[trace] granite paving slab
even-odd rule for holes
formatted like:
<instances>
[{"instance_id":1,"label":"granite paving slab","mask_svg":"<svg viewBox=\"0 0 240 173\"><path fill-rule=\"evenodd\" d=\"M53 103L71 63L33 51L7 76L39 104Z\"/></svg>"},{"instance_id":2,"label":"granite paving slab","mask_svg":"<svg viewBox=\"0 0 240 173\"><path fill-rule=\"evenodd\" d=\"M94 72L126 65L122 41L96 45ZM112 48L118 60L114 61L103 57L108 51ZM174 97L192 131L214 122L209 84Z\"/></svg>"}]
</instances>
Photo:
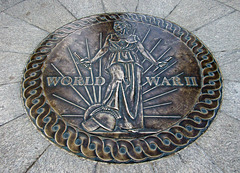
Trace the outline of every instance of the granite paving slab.
<instances>
[{"instance_id":1,"label":"granite paving slab","mask_svg":"<svg viewBox=\"0 0 240 173\"><path fill-rule=\"evenodd\" d=\"M150 0L147 4L144 0L140 0L139 3L139 4L136 9L136 12L143 13L159 17L163 18L167 17L170 13L174 11L175 9L179 4L181 0L161 0L163 1L155 0Z\"/></svg>"},{"instance_id":2,"label":"granite paving slab","mask_svg":"<svg viewBox=\"0 0 240 173\"><path fill-rule=\"evenodd\" d=\"M240 1L238 0L218 0L218 1L223 3L229 6L238 10L240 10Z\"/></svg>"},{"instance_id":3,"label":"granite paving slab","mask_svg":"<svg viewBox=\"0 0 240 173\"><path fill-rule=\"evenodd\" d=\"M230 51L218 52L214 53L214 55L216 58L221 68L222 73L223 75L223 79L238 82L240 82L240 79L236 76L240 76L240 71L238 67L240 66L240 50L234 50Z\"/></svg>"},{"instance_id":4,"label":"granite paving slab","mask_svg":"<svg viewBox=\"0 0 240 173\"><path fill-rule=\"evenodd\" d=\"M130 0L132 1L126 0L117 0L113 1L103 0L102 1L104 12L125 12L136 11L136 10L138 6L139 1L137 0Z\"/></svg>"},{"instance_id":5,"label":"granite paving slab","mask_svg":"<svg viewBox=\"0 0 240 173\"><path fill-rule=\"evenodd\" d=\"M25 113L25 111L23 107L22 99L20 96L20 82L17 82L9 84L1 85L0 86L0 126L4 124Z\"/></svg>"},{"instance_id":6,"label":"granite paving slab","mask_svg":"<svg viewBox=\"0 0 240 173\"><path fill-rule=\"evenodd\" d=\"M96 173L115 173L113 172L122 173L130 172L133 173L140 173L138 172L147 173L154 173L154 170L151 162L147 163L142 163L133 165L131 164L112 164L102 163L98 163L96 169L97 167Z\"/></svg>"},{"instance_id":7,"label":"granite paving slab","mask_svg":"<svg viewBox=\"0 0 240 173\"><path fill-rule=\"evenodd\" d=\"M239 138L240 121L225 114L226 113L220 112L217 116L216 120L213 123L205 134L197 140L197 144L206 152L223 171L224 172L229 173L240 172L240 136Z\"/></svg>"},{"instance_id":8,"label":"granite paving slab","mask_svg":"<svg viewBox=\"0 0 240 173\"><path fill-rule=\"evenodd\" d=\"M24 113L24 115L0 127L0 139L1 137L0 144L0 172L9 172L14 173L25 172L33 164L34 164L38 157L44 152L46 148L50 145L48 141L42 137L33 125L29 122L29 118Z\"/></svg>"},{"instance_id":9,"label":"granite paving slab","mask_svg":"<svg viewBox=\"0 0 240 173\"><path fill-rule=\"evenodd\" d=\"M74 156L59 148L54 145L51 145L29 170L28 173L36 173L36 172L40 173L53 172L64 173L69 172L75 172L92 173L96 172L96 166L97 162L87 160L82 158L78 158L77 156Z\"/></svg>"},{"instance_id":10,"label":"granite paving slab","mask_svg":"<svg viewBox=\"0 0 240 173\"><path fill-rule=\"evenodd\" d=\"M24 54L8 52L4 52L0 51L0 85L16 82L20 82L22 77L22 73L27 61L26 59L29 57L29 54Z\"/></svg>"},{"instance_id":11,"label":"granite paving slab","mask_svg":"<svg viewBox=\"0 0 240 173\"><path fill-rule=\"evenodd\" d=\"M239 120L240 120L240 100L239 96L240 92L240 83L238 82L231 81L225 80L224 84L223 97L222 105L220 110L228 115L233 117Z\"/></svg>"},{"instance_id":12,"label":"granite paving slab","mask_svg":"<svg viewBox=\"0 0 240 173\"><path fill-rule=\"evenodd\" d=\"M192 31L219 18L220 17L230 13L230 12L234 11L234 9L226 6L214 0L184 0L179 3L179 4L175 9L166 19L167 19L174 22L179 24L189 30Z\"/></svg>"},{"instance_id":13,"label":"granite paving slab","mask_svg":"<svg viewBox=\"0 0 240 173\"><path fill-rule=\"evenodd\" d=\"M75 19L57 0L40 0L42 1L36 0L26 0L12 7L5 11L6 13L11 15L17 18L19 18L27 22L37 26L41 28L50 32L52 32L56 29L65 24Z\"/></svg>"},{"instance_id":14,"label":"granite paving slab","mask_svg":"<svg viewBox=\"0 0 240 173\"><path fill-rule=\"evenodd\" d=\"M0 51L10 52L25 53L31 53L40 42L40 41L48 35L48 33L19 19L14 18L11 16L2 12L1 14L0 12L0 33L1 37L0 42Z\"/></svg>"},{"instance_id":15,"label":"granite paving slab","mask_svg":"<svg viewBox=\"0 0 240 173\"><path fill-rule=\"evenodd\" d=\"M59 2L63 5L77 18L85 17L91 15L95 14L104 13L102 1L100 0L72 0L70 4L69 1L70 0L59 0Z\"/></svg>"},{"instance_id":16,"label":"granite paving slab","mask_svg":"<svg viewBox=\"0 0 240 173\"><path fill-rule=\"evenodd\" d=\"M239 20L240 18L240 12L238 11L234 11L234 12L223 17L203 27L198 30L193 32L196 35L209 47L211 51L215 52L220 51L228 51L236 49L239 49L240 38L240 34L239 30L240 24Z\"/></svg>"},{"instance_id":17,"label":"granite paving slab","mask_svg":"<svg viewBox=\"0 0 240 173\"><path fill-rule=\"evenodd\" d=\"M219 167L206 152L197 145L195 144L196 143L192 144L187 148L181 151L173 156L165 158L161 160L154 162L153 166L155 171L155 172L168 173L186 173L184 172L191 173L223 173L223 172Z\"/></svg>"},{"instance_id":18,"label":"granite paving slab","mask_svg":"<svg viewBox=\"0 0 240 173\"><path fill-rule=\"evenodd\" d=\"M0 3L0 12L5 10L11 7L12 6L13 6L25 0L1 0Z\"/></svg>"}]
</instances>

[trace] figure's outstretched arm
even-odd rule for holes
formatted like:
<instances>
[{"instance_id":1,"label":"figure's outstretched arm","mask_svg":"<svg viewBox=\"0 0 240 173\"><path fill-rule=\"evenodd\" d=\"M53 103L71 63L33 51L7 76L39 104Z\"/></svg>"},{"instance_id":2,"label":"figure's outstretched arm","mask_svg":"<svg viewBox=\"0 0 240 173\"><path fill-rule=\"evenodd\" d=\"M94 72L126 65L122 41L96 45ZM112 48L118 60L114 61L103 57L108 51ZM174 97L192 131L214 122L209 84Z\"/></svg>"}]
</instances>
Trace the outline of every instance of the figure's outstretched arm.
<instances>
[{"instance_id":1,"label":"figure's outstretched arm","mask_svg":"<svg viewBox=\"0 0 240 173\"><path fill-rule=\"evenodd\" d=\"M152 56L144 47L142 44L143 43L138 42L137 47L138 49L144 57L150 61L155 65L159 65L158 64L154 58Z\"/></svg>"},{"instance_id":2,"label":"figure's outstretched arm","mask_svg":"<svg viewBox=\"0 0 240 173\"><path fill-rule=\"evenodd\" d=\"M109 44L109 39L110 35L108 35L102 48L100 48L100 49L94 57L95 58L93 58L89 61L92 63L96 61L102 57L102 56L108 52Z\"/></svg>"}]
</instances>

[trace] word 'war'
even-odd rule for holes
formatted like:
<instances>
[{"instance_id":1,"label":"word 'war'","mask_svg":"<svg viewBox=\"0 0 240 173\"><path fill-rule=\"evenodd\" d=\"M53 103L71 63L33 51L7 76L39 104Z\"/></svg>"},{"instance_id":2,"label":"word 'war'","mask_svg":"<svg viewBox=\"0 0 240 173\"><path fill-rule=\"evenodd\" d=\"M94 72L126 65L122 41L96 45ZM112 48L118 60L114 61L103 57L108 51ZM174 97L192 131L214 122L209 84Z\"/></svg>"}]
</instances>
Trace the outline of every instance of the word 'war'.
<instances>
[{"instance_id":1,"label":"word 'war'","mask_svg":"<svg viewBox=\"0 0 240 173\"><path fill-rule=\"evenodd\" d=\"M165 77L146 77L147 83L151 86L186 86L193 87L191 86L197 87L198 85L196 78L197 77L185 77L182 79L179 77L175 77L177 76L169 78Z\"/></svg>"}]
</instances>

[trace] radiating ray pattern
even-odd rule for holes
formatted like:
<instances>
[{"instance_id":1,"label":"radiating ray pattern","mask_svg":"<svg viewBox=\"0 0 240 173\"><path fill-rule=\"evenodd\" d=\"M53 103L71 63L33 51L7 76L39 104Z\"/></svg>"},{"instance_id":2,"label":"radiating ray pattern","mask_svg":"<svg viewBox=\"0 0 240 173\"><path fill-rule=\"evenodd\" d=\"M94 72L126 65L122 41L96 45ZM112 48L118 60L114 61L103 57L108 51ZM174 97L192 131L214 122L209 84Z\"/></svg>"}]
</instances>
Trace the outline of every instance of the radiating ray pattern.
<instances>
[{"instance_id":1,"label":"radiating ray pattern","mask_svg":"<svg viewBox=\"0 0 240 173\"><path fill-rule=\"evenodd\" d=\"M162 39L159 39L158 41L149 52L151 54L157 47L160 43L161 43ZM146 60L145 58L142 62L142 65Z\"/></svg>"},{"instance_id":2,"label":"radiating ray pattern","mask_svg":"<svg viewBox=\"0 0 240 173\"><path fill-rule=\"evenodd\" d=\"M102 77L102 60L100 57L99 62L99 77ZM99 93L98 98L99 98L98 102L101 103L102 93L102 87L103 86L99 85ZM99 36L100 40L99 38L100 41L99 42L99 47L101 50L102 46L102 33L100 33Z\"/></svg>"},{"instance_id":3,"label":"radiating ray pattern","mask_svg":"<svg viewBox=\"0 0 240 173\"><path fill-rule=\"evenodd\" d=\"M168 48L168 49L164 51L165 52L158 57L160 58L157 58L157 61L159 61L165 54L171 50L171 47ZM147 73L154 65L150 65L143 73L143 75Z\"/></svg>"},{"instance_id":4,"label":"radiating ray pattern","mask_svg":"<svg viewBox=\"0 0 240 173\"><path fill-rule=\"evenodd\" d=\"M83 107L72 102L62 97L55 94L53 94L53 96L61 100L74 106L83 110L86 110L86 108L83 108Z\"/></svg>"},{"instance_id":5,"label":"radiating ray pattern","mask_svg":"<svg viewBox=\"0 0 240 173\"><path fill-rule=\"evenodd\" d=\"M83 77L79 68L74 57L73 56L73 55L69 47L67 48L71 57L77 71L80 77ZM93 100L86 85L84 83L84 87L86 91L91 103L93 104Z\"/></svg>"},{"instance_id":6,"label":"radiating ray pattern","mask_svg":"<svg viewBox=\"0 0 240 173\"><path fill-rule=\"evenodd\" d=\"M173 92L175 92L179 89L173 88L175 89L170 90L155 96L144 100L143 103L145 103L155 99L163 96L169 94Z\"/></svg>"},{"instance_id":7,"label":"radiating ray pattern","mask_svg":"<svg viewBox=\"0 0 240 173\"><path fill-rule=\"evenodd\" d=\"M75 87L71 84L70 83L71 88L79 95L86 104L90 106L90 104L86 99L76 88L77 87ZM59 69L53 64L51 64L58 73L63 77L65 77Z\"/></svg>"},{"instance_id":8,"label":"radiating ray pattern","mask_svg":"<svg viewBox=\"0 0 240 173\"><path fill-rule=\"evenodd\" d=\"M92 105L93 104L101 103L101 94L102 90L101 85L99 85L99 89L98 96L94 85L90 86L92 87L92 92L90 92L88 88L89 87L84 84L83 85L85 90ZM77 52L73 53L69 47L67 47L67 49L72 61L74 64L75 68L78 73L79 77L85 78L86 77L82 75L80 68L77 66L80 65L83 61L84 63L84 59L79 56ZM166 106L172 104L172 102L165 102L167 103L163 103L145 107L142 109L148 109L157 107ZM70 85L79 96L90 106L90 105L86 98L81 94L79 93L82 92L78 90L72 84ZM149 51L150 55L160 44L162 40L162 39L159 38L157 42L153 45L151 50ZM90 56L90 50L87 39L85 39L85 43L86 47L87 55L88 60L90 61L91 57ZM166 92L161 94L150 99L143 100L143 103L153 100L153 99L161 97L167 94L169 94L172 92ZM94 83L94 73L92 67L83 66L85 67L89 70L92 82ZM168 47L155 61L159 61L171 48L172 47ZM78 105L72 102L68 102L63 98L59 96L54 95L55 97L72 105L74 105L79 108ZM101 77L102 71L102 60L100 57L99 62L99 75L97 76ZM141 42L144 43L148 36L151 31L151 29L149 28L143 38ZM103 47L102 46L102 33L99 33L99 48ZM57 67L53 64L52 65L57 72L63 77L65 77L64 76ZM148 90L143 92L143 95L153 90L158 87L156 86ZM150 65L143 73L143 75L148 72L153 65ZM169 67L161 71L157 76L161 74L173 65L170 65ZM145 59L141 62L143 63L147 60ZM176 92L177 89L172 90ZM146 84L145 82L143 86ZM136 30L133 31L136 32Z\"/></svg>"},{"instance_id":9,"label":"radiating ray pattern","mask_svg":"<svg viewBox=\"0 0 240 173\"><path fill-rule=\"evenodd\" d=\"M172 102L164 102L166 103L157 104L149 106L145 106L144 109L150 109L151 108L163 106L172 104Z\"/></svg>"},{"instance_id":10,"label":"radiating ray pattern","mask_svg":"<svg viewBox=\"0 0 240 173\"><path fill-rule=\"evenodd\" d=\"M180 115L170 115L166 116L162 115L148 115L144 117L147 118L160 118L173 119L179 119L183 117Z\"/></svg>"},{"instance_id":11,"label":"radiating ray pattern","mask_svg":"<svg viewBox=\"0 0 240 173\"><path fill-rule=\"evenodd\" d=\"M86 41L87 55L90 62L91 57L90 56L90 52L87 38ZM96 94L95 85L92 85L94 100L94 102L97 103L97 99ZM90 72L92 83L94 83L94 76L92 66L90 69Z\"/></svg>"}]
</instances>

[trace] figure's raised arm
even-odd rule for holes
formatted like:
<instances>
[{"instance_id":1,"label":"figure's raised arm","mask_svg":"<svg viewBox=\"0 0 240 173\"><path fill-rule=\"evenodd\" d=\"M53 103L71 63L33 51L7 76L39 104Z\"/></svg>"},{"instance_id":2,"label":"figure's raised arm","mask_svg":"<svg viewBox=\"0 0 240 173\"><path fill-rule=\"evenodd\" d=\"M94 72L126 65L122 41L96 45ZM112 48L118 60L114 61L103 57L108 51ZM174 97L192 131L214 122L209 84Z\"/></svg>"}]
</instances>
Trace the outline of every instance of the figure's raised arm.
<instances>
[{"instance_id":1,"label":"figure's raised arm","mask_svg":"<svg viewBox=\"0 0 240 173\"><path fill-rule=\"evenodd\" d=\"M105 42L102 48L100 48L100 49L94 57L94 58L91 59L91 63L92 63L98 60L99 59L108 52L109 44L109 40L110 36L109 34L105 40Z\"/></svg>"}]
</instances>

